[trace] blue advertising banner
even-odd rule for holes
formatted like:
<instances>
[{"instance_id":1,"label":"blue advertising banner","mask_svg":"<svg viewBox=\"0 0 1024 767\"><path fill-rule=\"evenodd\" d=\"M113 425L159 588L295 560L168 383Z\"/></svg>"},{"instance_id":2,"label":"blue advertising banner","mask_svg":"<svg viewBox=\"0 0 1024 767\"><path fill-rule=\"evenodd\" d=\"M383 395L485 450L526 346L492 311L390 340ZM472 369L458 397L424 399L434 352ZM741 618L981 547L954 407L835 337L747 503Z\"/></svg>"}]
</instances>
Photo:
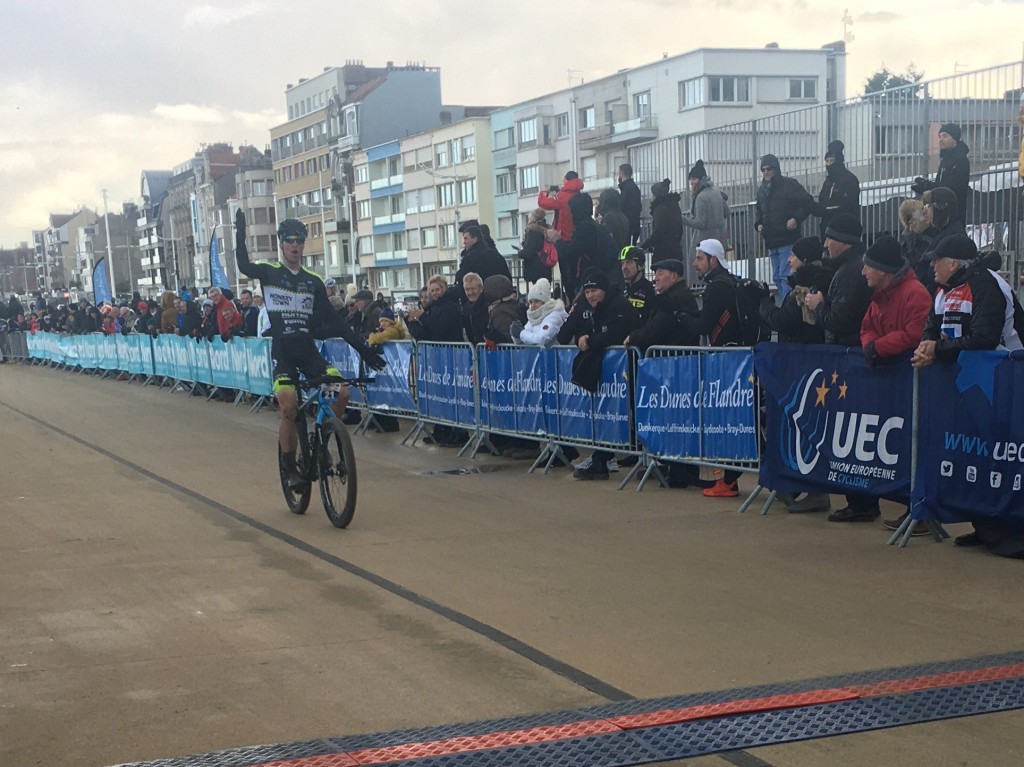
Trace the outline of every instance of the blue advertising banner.
<instances>
[{"instance_id":1,"label":"blue advertising banner","mask_svg":"<svg viewBox=\"0 0 1024 767\"><path fill-rule=\"evenodd\" d=\"M184 381L197 381L196 375L194 353L197 342L191 338L175 336L168 336L173 357L172 377Z\"/></svg>"},{"instance_id":2,"label":"blue advertising banner","mask_svg":"<svg viewBox=\"0 0 1024 767\"><path fill-rule=\"evenodd\" d=\"M355 378L359 377L360 358L355 349L342 339L328 339L319 344L321 352L327 362L337 369L342 376ZM365 404L362 392L357 388L349 387L350 404L355 406Z\"/></svg>"},{"instance_id":3,"label":"blue advertising banner","mask_svg":"<svg viewBox=\"0 0 1024 767\"><path fill-rule=\"evenodd\" d=\"M197 381L206 385L214 385L213 376L210 361L210 350L211 342L204 339L197 341L189 339L185 342L189 352L191 368L194 376L189 380Z\"/></svg>"},{"instance_id":4,"label":"blue advertising banner","mask_svg":"<svg viewBox=\"0 0 1024 767\"><path fill-rule=\"evenodd\" d=\"M417 375L418 411L422 416L431 420L450 422L457 422L457 413L455 393L455 371L453 361L453 346L422 343L417 345Z\"/></svg>"},{"instance_id":5,"label":"blue advertising banner","mask_svg":"<svg viewBox=\"0 0 1024 767\"><path fill-rule=\"evenodd\" d=\"M539 347L515 347L513 354L513 378L510 382L515 404L516 428L519 433L534 435L546 435L548 431L544 407L544 391L549 387L553 392L555 388L553 380L544 377L546 367L543 360L548 356L547 350Z\"/></svg>"},{"instance_id":6,"label":"blue advertising banner","mask_svg":"<svg viewBox=\"0 0 1024 767\"><path fill-rule=\"evenodd\" d=\"M748 350L717 350L700 353L701 365L701 404L703 444L703 455L707 460L755 461L759 458L756 429L756 404L753 373L753 358Z\"/></svg>"},{"instance_id":7,"label":"blue advertising banner","mask_svg":"<svg viewBox=\"0 0 1024 767\"><path fill-rule=\"evenodd\" d=\"M371 371L375 381L366 388L370 407L380 410L397 410L411 412L416 412L416 404L409 386L410 367L412 355L412 344L408 342L387 342L381 347L387 366L383 371Z\"/></svg>"},{"instance_id":8,"label":"blue advertising banner","mask_svg":"<svg viewBox=\"0 0 1024 767\"><path fill-rule=\"evenodd\" d=\"M696 355L661 356L639 360L636 385L636 425L637 437L652 454L668 459L699 458L701 445L699 407L695 393L699 379L699 363Z\"/></svg>"},{"instance_id":9,"label":"blue advertising banner","mask_svg":"<svg viewBox=\"0 0 1024 767\"><path fill-rule=\"evenodd\" d=\"M476 407L476 385L474 369L474 350L470 345L451 347L451 363L454 374L453 390L455 405L455 423L470 429L475 428L477 420Z\"/></svg>"},{"instance_id":10,"label":"blue advertising banner","mask_svg":"<svg viewBox=\"0 0 1024 767\"><path fill-rule=\"evenodd\" d=\"M483 425L492 430L514 432L516 428L515 401L513 392L514 374L513 350L509 348L500 348L492 350L483 349L480 353L481 381L481 410Z\"/></svg>"},{"instance_id":11,"label":"blue advertising banner","mask_svg":"<svg viewBox=\"0 0 1024 767\"><path fill-rule=\"evenodd\" d=\"M593 418L593 437L596 442L626 446L630 445L630 385L628 373L630 355L625 348L612 348L605 351L597 391L592 398Z\"/></svg>"},{"instance_id":12,"label":"blue advertising banner","mask_svg":"<svg viewBox=\"0 0 1024 767\"><path fill-rule=\"evenodd\" d=\"M98 351L98 356L97 367L104 370L115 370L119 369L116 341L116 336L96 336Z\"/></svg>"},{"instance_id":13,"label":"blue advertising banner","mask_svg":"<svg viewBox=\"0 0 1024 767\"><path fill-rule=\"evenodd\" d=\"M562 439L590 441L593 437L593 424L590 393L578 386L572 383L572 365L579 350L574 347L550 347L549 352L555 359L554 365L556 386L558 397L556 410L547 414L549 424L557 424L554 434Z\"/></svg>"},{"instance_id":14,"label":"blue advertising banner","mask_svg":"<svg viewBox=\"0 0 1024 767\"><path fill-rule=\"evenodd\" d=\"M960 353L957 362L948 365L934 364L921 370L919 386L919 452L912 513L913 518L934 519L948 523L995 517L1024 517L1024 496L1021 492L1024 478L1024 355L1020 352L985 351Z\"/></svg>"},{"instance_id":15,"label":"blue advertising banner","mask_svg":"<svg viewBox=\"0 0 1024 767\"><path fill-rule=\"evenodd\" d=\"M208 344L209 361L213 386L224 388L247 390L248 384L247 363L244 344L236 342L241 339L233 339L226 343L218 336Z\"/></svg>"},{"instance_id":16,"label":"blue advertising banner","mask_svg":"<svg viewBox=\"0 0 1024 767\"><path fill-rule=\"evenodd\" d=\"M813 490L832 493L856 492L902 500L909 500L911 464L913 369L904 363L868 368L859 349L849 350L834 346L761 344L754 348L754 367L765 394L766 414L766 446L760 472L760 484L771 489L794 492Z\"/></svg>"},{"instance_id":17,"label":"blue advertising banner","mask_svg":"<svg viewBox=\"0 0 1024 767\"><path fill-rule=\"evenodd\" d=\"M172 335L162 334L153 338L153 358L154 374L163 377L177 378L175 371L175 357L174 350L177 345L178 338Z\"/></svg>"},{"instance_id":18,"label":"blue advertising banner","mask_svg":"<svg viewBox=\"0 0 1024 767\"><path fill-rule=\"evenodd\" d=\"M270 351L271 343L268 339L260 338L234 338L233 343L243 343L247 369L247 391L259 396L269 396L273 393L272 364ZM163 337L159 336L157 340Z\"/></svg>"}]
</instances>

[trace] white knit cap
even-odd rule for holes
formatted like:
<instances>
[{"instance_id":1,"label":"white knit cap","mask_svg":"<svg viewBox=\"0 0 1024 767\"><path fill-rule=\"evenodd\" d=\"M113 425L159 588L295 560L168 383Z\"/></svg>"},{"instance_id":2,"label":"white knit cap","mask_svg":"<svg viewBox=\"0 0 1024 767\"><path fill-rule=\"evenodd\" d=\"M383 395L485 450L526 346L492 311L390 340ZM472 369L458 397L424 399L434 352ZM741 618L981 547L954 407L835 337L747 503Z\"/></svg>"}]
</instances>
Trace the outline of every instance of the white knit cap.
<instances>
[{"instance_id":1,"label":"white knit cap","mask_svg":"<svg viewBox=\"0 0 1024 767\"><path fill-rule=\"evenodd\" d=\"M528 294L528 301L536 300L545 303L551 299L551 286L549 281L545 278L540 278L531 288Z\"/></svg>"}]
</instances>

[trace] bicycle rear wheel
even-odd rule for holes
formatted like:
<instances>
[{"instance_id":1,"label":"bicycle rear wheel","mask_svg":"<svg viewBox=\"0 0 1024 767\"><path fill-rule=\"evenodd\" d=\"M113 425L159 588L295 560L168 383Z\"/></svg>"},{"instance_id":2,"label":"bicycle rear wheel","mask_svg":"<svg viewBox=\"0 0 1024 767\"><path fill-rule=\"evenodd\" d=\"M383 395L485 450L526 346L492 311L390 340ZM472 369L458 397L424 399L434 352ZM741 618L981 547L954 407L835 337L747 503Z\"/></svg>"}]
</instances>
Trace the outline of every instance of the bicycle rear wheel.
<instances>
[{"instance_id":1,"label":"bicycle rear wheel","mask_svg":"<svg viewBox=\"0 0 1024 767\"><path fill-rule=\"evenodd\" d=\"M295 425L298 441L298 448L296 452L296 464L299 475L307 480L301 488L297 489L290 487L288 479L288 471L284 465L283 458L283 452L278 445L279 469L282 488L286 503L290 511L295 514L304 514L308 507L311 496L311 489L312 473L309 468L311 459L310 455L307 424L304 414L300 413L296 416Z\"/></svg>"},{"instance_id":2,"label":"bicycle rear wheel","mask_svg":"<svg viewBox=\"0 0 1024 767\"><path fill-rule=\"evenodd\" d=\"M357 495L357 480L354 448L348 431L338 419L332 418L324 422L321 433L320 468L320 494L327 515L334 527L345 528L350 524L354 515Z\"/></svg>"}]
</instances>

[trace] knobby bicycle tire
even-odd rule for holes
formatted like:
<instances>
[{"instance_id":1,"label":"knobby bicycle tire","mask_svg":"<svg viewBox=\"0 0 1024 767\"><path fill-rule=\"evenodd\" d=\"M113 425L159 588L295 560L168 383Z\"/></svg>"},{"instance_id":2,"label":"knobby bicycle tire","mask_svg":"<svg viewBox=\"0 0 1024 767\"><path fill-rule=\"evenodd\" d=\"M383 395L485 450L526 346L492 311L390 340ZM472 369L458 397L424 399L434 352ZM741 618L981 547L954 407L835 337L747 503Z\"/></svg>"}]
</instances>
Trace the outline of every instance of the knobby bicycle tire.
<instances>
[{"instance_id":1,"label":"knobby bicycle tire","mask_svg":"<svg viewBox=\"0 0 1024 767\"><path fill-rule=\"evenodd\" d=\"M280 479L285 500L290 511L295 514L304 514L309 506L311 495L311 484L314 474L309 468L311 460L307 425L304 414L298 412L295 422L298 444L296 452L296 463L299 475L307 479L302 489L294 490L289 487L288 480L288 474L283 462L283 452L278 445Z\"/></svg>"},{"instance_id":2,"label":"knobby bicycle tire","mask_svg":"<svg viewBox=\"0 0 1024 767\"><path fill-rule=\"evenodd\" d=\"M332 418L325 421L321 428L320 471L320 489L321 499L328 517L332 524L338 528L346 528L351 522L355 512L357 493L357 478L354 448L348 431L338 419Z\"/></svg>"}]
</instances>

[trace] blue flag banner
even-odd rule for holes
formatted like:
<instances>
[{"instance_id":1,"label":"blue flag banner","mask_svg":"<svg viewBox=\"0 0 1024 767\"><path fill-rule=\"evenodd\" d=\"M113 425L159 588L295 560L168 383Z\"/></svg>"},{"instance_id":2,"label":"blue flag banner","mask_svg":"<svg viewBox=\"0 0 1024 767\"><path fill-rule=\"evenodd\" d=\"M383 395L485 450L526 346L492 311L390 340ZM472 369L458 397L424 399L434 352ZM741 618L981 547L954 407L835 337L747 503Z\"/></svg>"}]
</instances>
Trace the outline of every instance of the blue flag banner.
<instances>
[{"instance_id":1,"label":"blue flag banner","mask_svg":"<svg viewBox=\"0 0 1024 767\"><path fill-rule=\"evenodd\" d=\"M593 417L593 437L595 441L613 445L630 446L630 383L628 373L630 356L625 348L610 348L605 351L597 391L592 399Z\"/></svg>"},{"instance_id":2,"label":"blue flag banner","mask_svg":"<svg viewBox=\"0 0 1024 767\"><path fill-rule=\"evenodd\" d=\"M410 366L412 354L412 344L408 342L386 342L381 348L387 364L384 370L373 372L374 382L367 387L367 395L370 407L379 410L390 410L416 412L416 405L409 384Z\"/></svg>"},{"instance_id":3,"label":"blue flag banner","mask_svg":"<svg viewBox=\"0 0 1024 767\"><path fill-rule=\"evenodd\" d=\"M216 233L211 236L209 253L210 255L211 285L212 286L223 288L229 287L228 279L223 265L221 261Z\"/></svg>"},{"instance_id":4,"label":"blue flag banner","mask_svg":"<svg viewBox=\"0 0 1024 767\"><path fill-rule=\"evenodd\" d=\"M555 433L558 437L568 440L589 441L593 438L593 424L591 402L591 393L572 383L572 372L573 362L579 350L574 347L550 347L550 352L555 358L555 379L558 396L556 412L548 413L550 425L552 417L557 425Z\"/></svg>"},{"instance_id":5,"label":"blue flag banner","mask_svg":"<svg viewBox=\"0 0 1024 767\"><path fill-rule=\"evenodd\" d=\"M771 489L793 492L812 490L833 493L855 492L906 501L910 495L913 370L906 362L869 369L859 349L847 350L836 346L760 344L754 350L754 365L766 399L766 445L760 471L760 484Z\"/></svg>"},{"instance_id":6,"label":"blue flag banner","mask_svg":"<svg viewBox=\"0 0 1024 767\"><path fill-rule=\"evenodd\" d=\"M94 266L92 275L95 303L98 305L106 301L113 303L113 297L109 283L108 274L105 262L105 257L101 257Z\"/></svg>"},{"instance_id":7,"label":"blue flag banner","mask_svg":"<svg viewBox=\"0 0 1024 767\"><path fill-rule=\"evenodd\" d=\"M483 426L492 430L512 432L516 430L515 398L512 389L514 378L513 350L508 348L500 348L492 350L483 349L480 353L481 383L481 406Z\"/></svg>"},{"instance_id":8,"label":"blue flag banner","mask_svg":"<svg viewBox=\"0 0 1024 767\"><path fill-rule=\"evenodd\" d=\"M270 396L273 392L271 350L271 343L268 338L233 338L233 343L243 342L247 369L247 391L259 396Z\"/></svg>"},{"instance_id":9,"label":"blue flag banner","mask_svg":"<svg viewBox=\"0 0 1024 767\"><path fill-rule=\"evenodd\" d=\"M916 519L935 519L948 523L995 517L1024 518L1024 419L1024 355L1020 352L984 351L980 352L961 352L956 363L948 365L934 364L921 370L919 389L919 456L912 511Z\"/></svg>"}]
</instances>

